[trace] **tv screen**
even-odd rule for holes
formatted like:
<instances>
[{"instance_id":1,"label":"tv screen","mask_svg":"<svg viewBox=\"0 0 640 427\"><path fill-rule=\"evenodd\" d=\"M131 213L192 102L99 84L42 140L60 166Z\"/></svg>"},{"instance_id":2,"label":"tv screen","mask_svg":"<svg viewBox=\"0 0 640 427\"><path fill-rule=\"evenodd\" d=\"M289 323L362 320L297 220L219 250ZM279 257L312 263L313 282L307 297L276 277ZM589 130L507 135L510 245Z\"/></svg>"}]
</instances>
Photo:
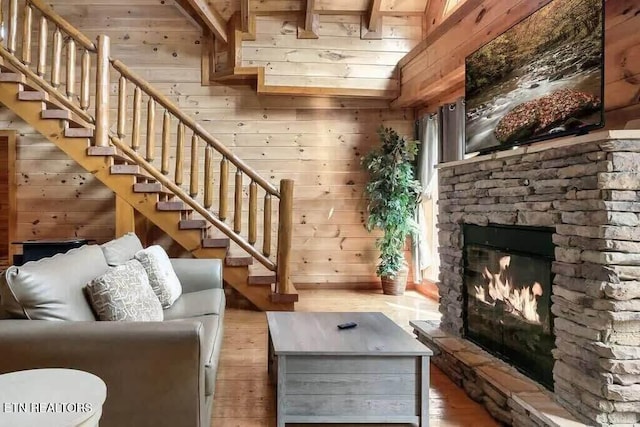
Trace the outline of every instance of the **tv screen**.
<instances>
[{"instance_id":1,"label":"tv screen","mask_svg":"<svg viewBox=\"0 0 640 427\"><path fill-rule=\"evenodd\" d=\"M466 153L492 151L539 140L576 133L583 133L604 125L603 98L603 32L604 0L554 0L466 58L465 70L466 74L465 97L466 121Z\"/></svg>"}]
</instances>

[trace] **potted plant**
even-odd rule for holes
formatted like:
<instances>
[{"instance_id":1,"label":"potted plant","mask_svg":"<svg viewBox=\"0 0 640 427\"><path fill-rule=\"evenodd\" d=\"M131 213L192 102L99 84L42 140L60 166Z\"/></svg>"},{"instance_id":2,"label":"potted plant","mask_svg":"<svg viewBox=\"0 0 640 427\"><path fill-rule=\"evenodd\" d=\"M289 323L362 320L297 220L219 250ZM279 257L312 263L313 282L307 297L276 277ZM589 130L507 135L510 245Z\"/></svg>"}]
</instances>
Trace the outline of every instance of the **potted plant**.
<instances>
[{"instance_id":1,"label":"potted plant","mask_svg":"<svg viewBox=\"0 0 640 427\"><path fill-rule=\"evenodd\" d=\"M407 236L417 237L418 228L414 216L422 191L420 183L415 178L415 170L414 161L418 151L418 141L408 140L390 128L379 127L378 134L382 145L362 157L362 164L369 174L369 179L365 187L365 195L369 201L367 206L368 218L365 225L368 231L378 228L384 232L383 236L376 240L376 246L381 251L379 264L376 271L381 280L384 294L401 295L406 287L408 268L403 255Z\"/></svg>"}]
</instances>

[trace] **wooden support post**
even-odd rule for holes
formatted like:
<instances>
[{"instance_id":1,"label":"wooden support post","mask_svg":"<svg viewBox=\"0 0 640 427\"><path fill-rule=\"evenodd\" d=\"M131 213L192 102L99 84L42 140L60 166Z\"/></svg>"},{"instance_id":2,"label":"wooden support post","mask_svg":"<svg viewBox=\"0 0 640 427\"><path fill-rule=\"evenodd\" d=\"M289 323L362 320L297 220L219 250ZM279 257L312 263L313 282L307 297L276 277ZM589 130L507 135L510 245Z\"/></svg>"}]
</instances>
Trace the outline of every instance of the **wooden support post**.
<instances>
[{"instance_id":1,"label":"wooden support post","mask_svg":"<svg viewBox=\"0 0 640 427\"><path fill-rule=\"evenodd\" d=\"M248 240L250 244L254 245L257 239L257 199L258 187L256 182L252 181L249 187L249 221Z\"/></svg>"},{"instance_id":2,"label":"wooden support post","mask_svg":"<svg viewBox=\"0 0 640 427\"><path fill-rule=\"evenodd\" d=\"M272 216L272 197L270 193L266 192L264 200L263 225L263 247L262 252L265 256L269 257L271 252L271 238Z\"/></svg>"},{"instance_id":3,"label":"wooden support post","mask_svg":"<svg viewBox=\"0 0 640 427\"><path fill-rule=\"evenodd\" d=\"M241 29L243 33L245 33L249 31L250 10L250 0L240 0L241 25Z\"/></svg>"},{"instance_id":4,"label":"wooden support post","mask_svg":"<svg viewBox=\"0 0 640 427\"><path fill-rule=\"evenodd\" d=\"M119 196L116 196L116 210L115 208L116 216L116 238L121 236L129 232L135 232L135 212L132 206L127 203L124 199Z\"/></svg>"},{"instance_id":5,"label":"wooden support post","mask_svg":"<svg viewBox=\"0 0 640 427\"><path fill-rule=\"evenodd\" d=\"M72 99L75 93L76 75L76 45L75 41L70 37L67 43L66 70L66 93L68 98Z\"/></svg>"},{"instance_id":6,"label":"wooden support post","mask_svg":"<svg viewBox=\"0 0 640 427\"><path fill-rule=\"evenodd\" d=\"M110 40L108 36L99 34L97 42L97 53L98 57L97 62L96 80L95 131L94 145L101 147L109 146L109 101L110 79Z\"/></svg>"},{"instance_id":7,"label":"wooden support post","mask_svg":"<svg viewBox=\"0 0 640 427\"><path fill-rule=\"evenodd\" d=\"M17 0L9 0L9 18L7 48L11 53L15 53L16 49L17 23L18 8L17 4Z\"/></svg>"},{"instance_id":8,"label":"wooden support post","mask_svg":"<svg viewBox=\"0 0 640 427\"><path fill-rule=\"evenodd\" d=\"M299 27L297 37L300 39L315 39L319 38L318 34L319 22L319 15L315 11L315 0L306 0L305 19L303 27Z\"/></svg>"},{"instance_id":9,"label":"wooden support post","mask_svg":"<svg viewBox=\"0 0 640 427\"><path fill-rule=\"evenodd\" d=\"M24 9L23 35L22 42L22 60L23 64L27 65L31 65L31 48L32 32L33 10L31 5L27 3Z\"/></svg>"},{"instance_id":10,"label":"wooden support post","mask_svg":"<svg viewBox=\"0 0 640 427\"><path fill-rule=\"evenodd\" d=\"M277 271L277 292L281 294L288 294L290 291L290 260L292 240L293 220L293 204L294 180L284 179L280 181L279 221L278 226Z\"/></svg>"}]
</instances>

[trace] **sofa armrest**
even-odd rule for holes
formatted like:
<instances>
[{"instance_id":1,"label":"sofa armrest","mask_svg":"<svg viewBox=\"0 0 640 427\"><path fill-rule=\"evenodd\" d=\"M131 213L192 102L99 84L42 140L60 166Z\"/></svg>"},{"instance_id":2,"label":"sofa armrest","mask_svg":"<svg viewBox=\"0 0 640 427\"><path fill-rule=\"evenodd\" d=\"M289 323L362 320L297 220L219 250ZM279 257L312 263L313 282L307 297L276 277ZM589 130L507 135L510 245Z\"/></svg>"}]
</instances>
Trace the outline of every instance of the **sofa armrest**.
<instances>
[{"instance_id":1,"label":"sofa armrest","mask_svg":"<svg viewBox=\"0 0 640 427\"><path fill-rule=\"evenodd\" d=\"M200 426L200 402L204 397L204 372L203 325L197 321L139 322L73 322L18 320L1 320L0 328L0 373L30 369L59 367L76 369L92 373L104 380L107 386L107 397L100 426Z\"/></svg>"},{"instance_id":2,"label":"sofa armrest","mask_svg":"<svg viewBox=\"0 0 640 427\"><path fill-rule=\"evenodd\" d=\"M217 288L223 289L223 273L222 260L216 259L201 259L175 258L170 261L182 285L183 292L187 293Z\"/></svg>"}]
</instances>

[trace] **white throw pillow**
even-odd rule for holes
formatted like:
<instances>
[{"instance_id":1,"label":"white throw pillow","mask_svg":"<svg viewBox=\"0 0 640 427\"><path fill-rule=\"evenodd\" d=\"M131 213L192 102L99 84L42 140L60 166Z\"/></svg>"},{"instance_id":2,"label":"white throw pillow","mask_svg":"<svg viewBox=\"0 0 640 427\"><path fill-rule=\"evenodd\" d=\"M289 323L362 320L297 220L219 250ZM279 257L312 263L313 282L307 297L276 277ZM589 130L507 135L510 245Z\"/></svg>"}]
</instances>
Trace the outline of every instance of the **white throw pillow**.
<instances>
[{"instance_id":1,"label":"white throw pillow","mask_svg":"<svg viewBox=\"0 0 640 427\"><path fill-rule=\"evenodd\" d=\"M135 258L142 264L147 273L151 287L157 296L163 308L168 308L179 298L182 293L182 286L174 270L167 254L161 246L154 245L140 251L135 254Z\"/></svg>"},{"instance_id":2,"label":"white throw pillow","mask_svg":"<svg viewBox=\"0 0 640 427\"><path fill-rule=\"evenodd\" d=\"M122 265L111 267L106 273L90 282L86 288L87 296L99 319L105 321L163 321L163 311L161 305L150 286L146 273L140 262L132 260Z\"/></svg>"}]
</instances>

